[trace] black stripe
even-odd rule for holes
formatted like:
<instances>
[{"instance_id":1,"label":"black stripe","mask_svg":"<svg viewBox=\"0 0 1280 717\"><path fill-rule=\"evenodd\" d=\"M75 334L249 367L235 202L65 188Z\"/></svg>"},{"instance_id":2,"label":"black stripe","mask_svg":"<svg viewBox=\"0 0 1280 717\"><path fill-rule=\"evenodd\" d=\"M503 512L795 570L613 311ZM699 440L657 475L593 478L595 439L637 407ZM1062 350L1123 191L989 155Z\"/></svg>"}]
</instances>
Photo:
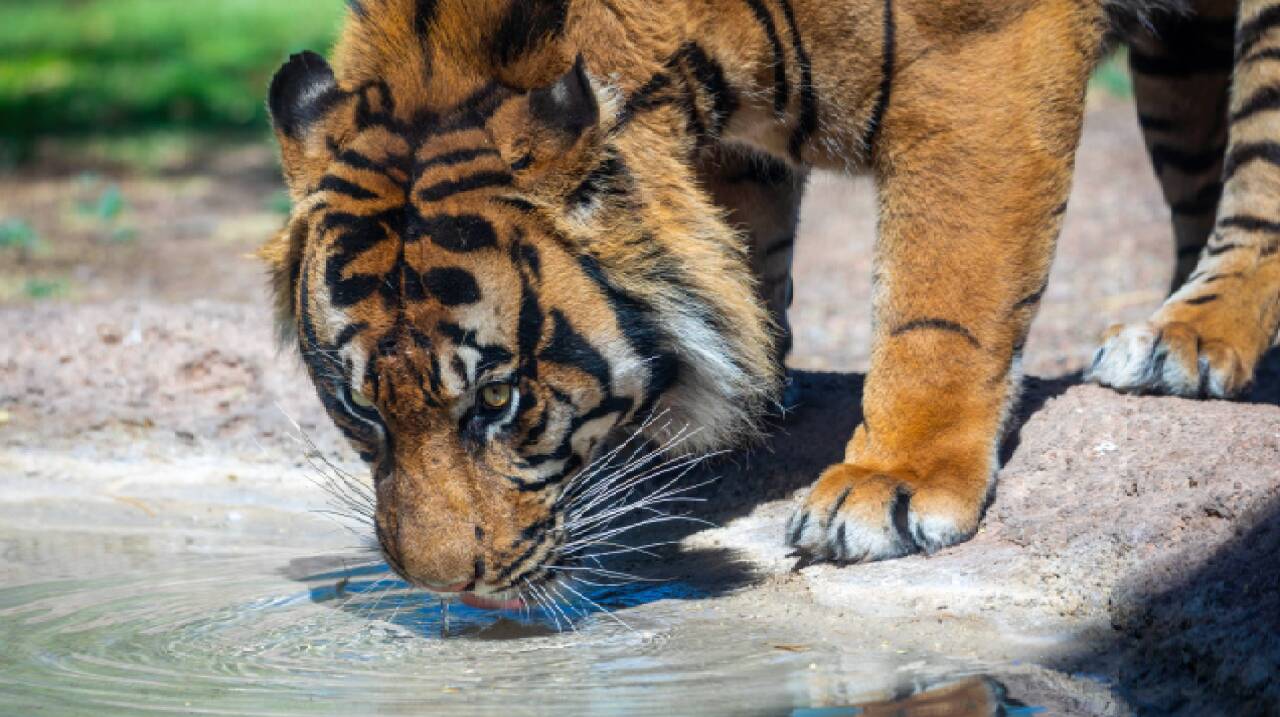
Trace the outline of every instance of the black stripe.
<instances>
[{"instance_id":1,"label":"black stripe","mask_svg":"<svg viewBox=\"0 0 1280 717\"><path fill-rule=\"evenodd\" d=\"M708 136L708 130L701 118L697 100L697 94L692 83L686 81L685 86L685 109L687 128L690 134L697 138L702 138Z\"/></svg>"},{"instance_id":2,"label":"black stripe","mask_svg":"<svg viewBox=\"0 0 1280 717\"><path fill-rule=\"evenodd\" d=\"M414 28L419 35L424 37L429 34L431 26L434 21L436 15L438 0L416 0L415 9Z\"/></svg>"},{"instance_id":3,"label":"black stripe","mask_svg":"<svg viewBox=\"0 0 1280 717\"><path fill-rule=\"evenodd\" d=\"M351 443L372 446L376 444L377 425L350 413L346 404L335 395L334 374L344 372L330 353L331 349L320 341L308 307L310 272L304 268L301 277L300 295L302 302L299 312L300 319L299 324L302 356L311 378L318 397L338 428Z\"/></svg>"},{"instance_id":4,"label":"black stripe","mask_svg":"<svg viewBox=\"0 0 1280 717\"><path fill-rule=\"evenodd\" d=\"M1138 113L1138 119L1139 125L1144 131L1169 132L1175 131L1180 125L1176 120L1154 116L1143 113Z\"/></svg>"},{"instance_id":5,"label":"black stripe","mask_svg":"<svg viewBox=\"0 0 1280 717\"><path fill-rule=\"evenodd\" d=\"M349 10L355 15L364 20L368 18L368 13L361 0L347 0L346 3Z\"/></svg>"},{"instance_id":6,"label":"black stripe","mask_svg":"<svg viewBox=\"0 0 1280 717\"><path fill-rule=\"evenodd\" d=\"M1202 284L1207 284L1214 283L1221 280L1236 278L1242 278L1245 274L1242 272L1229 272L1231 273L1216 274L1203 280Z\"/></svg>"},{"instance_id":7,"label":"black stripe","mask_svg":"<svg viewBox=\"0 0 1280 717\"><path fill-rule=\"evenodd\" d=\"M549 424L550 412L548 404L543 410L536 422L530 428L526 433L520 445L521 448L531 447L537 444L545 432Z\"/></svg>"},{"instance_id":8,"label":"black stripe","mask_svg":"<svg viewBox=\"0 0 1280 717\"><path fill-rule=\"evenodd\" d=\"M1270 60L1280 60L1280 48L1267 48L1246 57L1237 63L1237 67L1252 63Z\"/></svg>"},{"instance_id":9,"label":"black stripe","mask_svg":"<svg viewBox=\"0 0 1280 717\"><path fill-rule=\"evenodd\" d=\"M496 574L491 582L500 583L508 578L512 572L522 565L526 561L541 547L541 542L537 540L533 540L528 548L519 556L514 560L510 561L506 567L501 570Z\"/></svg>"},{"instance_id":10,"label":"black stripe","mask_svg":"<svg viewBox=\"0 0 1280 717\"><path fill-rule=\"evenodd\" d=\"M498 240L497 231L491 222L484 218L476 215L438 215L430 217L413 217L407 224L404 236L404 242L413 242L428 236L434 244L453 252L469 252L496 246Z\"/></svg>"},{"instance_id":11,"label":"black stripe","mask_svg":"<svg viewBox=\"0 0 1280 717\"><path fill-rule=\"evenodd\" d=\"M492 52L499 65L505 65L516 61L548 41L558 37L564 32L568 11L568 0L514 0L493 38Z\"/></svg>"},{"instance_id":12,"label":"black stripe","mask_svg":"<svg viewBox=\"0 0 1280 717\"><path fill-rule=\"evenodd\" d=\"M335 251L325 260L325 280L335 306L340 308L356 304L380 289L384 281L378 276L358 274L349 278L344 276L347 266L363 253L388 239L378 215L363 217L335 212L327 217L322 226L329 228L340 228L344 230L334 243Z\"/></svg>"},{"instance_id":13,"label":"black stripe","mask_svg":"<svg viewBox=\"0 0 1280 717\"><path fill-rule=\"evenodd\" d=\"M408 134L410 128L394 116L395 104L390 88L385 81L376 80L365 83L357 89L356 93L359 97L357 105L355 121L358 129L364 130L374 126L384 127L395 133L403 135Z\"/></svg>"},{"instance_id":14,"label":"black stripe","mask_svg":"<svg viewBox=\"0 0 1280 717\"><path fill-rule=\"evenodd\" d=\"M358 322L349 325L342 330L336 338L334 344L334 348L340 348L344 347L352 341L357 335L369 326L363 322Z\"/></svg>"},{"instance_id":15,"label":"black stripe","mask_svg":"<svg viewBox=\"0 0 1280 717\"><path fill-rule=\"evenodd\" d=\"M515 96L515 92L495 81L487 83L446 113L442 114L434 111L424 110L416 114L409 126L401 124L401 134L414 136L419 143L431 138L454 133L470 131L481 128L505 102Z\"/></svg>"},{"instance_id":16,"label":"black stripe","mask_svg":"<svg viewBox=\"0 0 1280 717\"><path fill-rule=\"evenodd\" d=\"M736 94L725 78L722 66L708 55L697 43L686 43L681 52L682 56L689 62L694 77L702 88L711 98L713 119L710 129L713 135L718 135L723 132L733 114L737 111L739 104Z\"/></svg>"},{"instance_id":17,"label":"black stripe","mask_svg":"<svg viewBox=\"0 0 1280 717\"><path fill-rule=\"evenodd\" d=\"M1187 305L1202 305L1217 300L1221 296L1218 294L1211 294L1189 299L1182 302Z\"/></svg>"},{"instance_id":18,"label":"black stripe","mask_svg":"<svg viewBox=\"0 0 1280 717\"><path fill-rule=\"evenodd\" d=\"M535 205L524 199L517 197L504 196L502 197L497 197L494 201L507 206L522 213L528 214L536 211Z\"/></svg>"},{"instance_id":19,"label":"black stripe","mask_svg":"<svg viewBox=\"0 0 1280 717\"><path fill-rule=\"evenodd\" d=\"M1223 181L1230 179L1239 169L1245 165L1258 160L1280 167L1280 143L1272 141L1242 143L1231 147L1226 159L1223 171Z\"/></svg>"},{"instance_id":20,"label":"black stripe","mask_svg":"<svg viewBox=\"0 0 1280 717\"><path fill-rule=\"evenodd\" d=\"M422 274L420 278L420 285L446 307L463 306L479 303L482 293L472 273L457 267L435 267Z\"/></svg>"},{"instance_id":21,"label":"black stripe","mask_svg":"<svg viewBox=\"0 0 1280 717\"><path fill-rule=\"evenodd\" d=\"M332 137L326 137L326 143L330 153L334 156L335 160L354 169L370 171L381 171L382 167L370 158L354 150L343 150Z\"/></svg>"},{"instance_id":22,"label":"black stripe","mask_svg":"<svg viewBox=\"0 0 1280 717\"><path fill-rule=\"evenodd\" d=\"M465 192L494 187L506 187L511 185L513 180L512 176L505 172L480 172L461 179L444 181L424 188L417 193L417 200L428 203L440 201L454 195Z\"/></svg>"},{"instance_id":23,"label":"black stripe","mask_svg":"<svg viewBox=\"0 0 1280 717\"><path fill-rule=\"evenodd\" d=\"M625 127L637 114L654 109L672 102L672 97L660 94L671 86L671 79L666 73L658 73L652 77L631 96L620 111L612 131L615 132Z\"/></svg>"},{"instance_id":24,"label":"black stripe","mask_svg":"<svg viewBox=\"0 0 1280 717\"><path fill-rule=\"evenodd\" d=\"M1280 109L1280 86L1272 86L1263 88L1251 96L1241 108L1231 114L1231 122L1238 122L1261 112Z\"/></svg>"},{"instance_id":25,"label":"black stripe","mask_svg":"<svg viewBox=\"0 0 1280 717\"><path fill-rule=\"evenodd\" d=\"M1216 212L1223 192L1223 186L1221 182L1214 181L1206 185L1191 196L1175 202L1171 206L1171 210L1175 215L1188 216L1199 216Z\"/></svg>"},{"instance_id":26,"label":"black stripe","mask_svg":"<svg viewBox=\"0 0 1280 717\"><path fill-rule=\"evenodd\" d=\"M766 154L758 153L750 156L742 165L741 171L735 174L721 177L720 181L730 184L753 183L772 186L795 183L795 177L785 162Z\"/></svg>"},{"instance_id":27,"label":"black stripe","mask_svg":"<svg viewBox=\"0 0 1280 717\"><path fill-rule=\"evenodd\" d=\"M1240 249L1245 248L1243 245L1235 243L1227 243L1215 247L1211 246L1207 251L1209 256L1217 256Z\"/></svg>"},{"instance_id":28,"label":"black stripe","mask_svg":"<svg viewBox=\"0 0 1280 717\"><path fill-rule=\"evenodd\" d=\"M645 400L636 412L643 416L676 380L679 369L679 360L665 345L669 343L664 336L661 322L656 320L653 308L643 300L627 293L613 284L598 261L585 254L576 257L584 272L597 286L609 302L618 325L633 354L647 359L650 375Z\"/></svg>"},{"instance_id":29,"label":"black stripe","mask_svg":"<svg viewBox=\"0 0 1280 717\"><path fill-rule=\"evenodd\" d=\"M534 158L533 153L526 153L510 164L512 170L518 172L528 168L533 164Z\"/></svg>"},{"instance_id":30,"label":"black stripe","mask_svg":"<svg viewBox=\"0 0 1280 717\"><path fill-rule=\"evenodd\" d=\"M938 330L959 335L976 348L981 348L981 344L973 334L965 327L955 322L937 318L926 318L911 321L896 328L891 332L891 336L896 337L918 330Z\"/></svg>"},{"instance_id":31,"label":"black stripe","mask_svg":"<svg viewBox=\"0 0 1280 717\"><path fill-rule=\"evenodd\" d=\"M1047 283L1040 288L1040 289L1017 302L1014 307L1015 311L1037 305L1042 299L1047 289Z\"/></svg>"},{"instance_id":32,"label":"black stripe","mask_svg":"<svg viewBox=\"0 0 1280 717\"><path fill-rule=\"evenodd\" d=\"M1069 204L1069 200L1065 200L1051 210L1050 215L1053 217L1060 217L1066 214Z\"/></svg>"},{"instance_id":33,"label":"black stripe","mask_svg":"<svg viewBox=\"0 0 1280 717\"><path fill-rule=\"evenodd\" d=\"M1157 55L1147 54L1135 49L1131 49L1129 60L1131 69L1136 73L1153 77L1182 78L1198 74L1228 74L1233 70L1234 59L1230 48L1215 48L1209 43L1200 43L1189 47L1178 47L1179 51Z\"/></svg>"},{"instance_id":34,"label":"black stripe","mask_svg":"<svg viewBox=\"0 0 1280 717\"><path fill-rule=\"evenodd\" d=\"M891 97L893 75L895 71L896 37L896 22L893 6L893 0L885 0L884 13L884 28L881 81L875 106L863 137L863 146L869 151L873 150L882 127L883 122Z\"/></svg>"},{"instance_id":35,"label":"black stripe","mask_svg":"<svg viewBox=\"0 0 1280 717\"><path fill-rule=\"evenodd\" d=\"M1219 228L1233 228L1248 231L1257 231L1273 233L1280 233L1280 222L1265 219L1249 215L1232 215L1219 219L1218 224Z\"/></svg>"},{"instance_id":36,"label":"black stripe","mask_svg":"<svg viewBox=\"0 0 1280 717\"><path fill-rule=\"evenodd\" d=\"M761 0L745 0L764 31L771 46L773 54L774 88L774 110L779 115L785 114L790 95L789 81L787 76L785 51L772 16Z\"/></svg>"},{"instance_id":37,"label":"black stripe","mask_svg":"<svg viewBox=\"0 0 1280 717\"><path fill-rule=\"evenodd\" d=\"M783 253L789 252L794 248L795 240L794 236L788 236L778 241L770 246L765 251L763 255L763 260L768 261Z\"/></svg>"},{"instance_id":38,"label":"black stripe","mask_svg":"<svg viewBox=\"0 0 1280 717\"><path fill-rule=\"evenodd\" d=\"M1150 153L1151 159L1157 174L1161 174L1167 166L1186 174L1198 174L1206 172L1216 167L1222 160L1225 148L1221 146L1205 150L1191 151L1160 144L1152 146Z\"/></svg>"},{"instance_id":39,"label":"black stripe","mask_svg":"<svg viewBox=\"0 0 1280 717\"><path fill-rule=\"evenodd\" d=\"M1264 10L1251 20L1242 24L1237 32L1237 42L1236 57L1247 57L1256 45L1262 41L1269 31L1280 25L1280 5L1273 5Z\"/></svg>"},{"instance_id":40,"label":"black stripe","mask_svg":"<svg viewBox=\"0 0 1280 717\"><path fill-rule=\"evenodd\" d=\"M616 153L610 153L605 160L591 170L578 186L570 193L565 203L571 208L585 207L600 195L619 195L625 193L623 182L629 175L629 171L624 161Z\"/></svg>"},{"instance_id":41,"label":"black stripe","mask_svg":"<svg viewBox=\"0 0 1280 717\"><path fill-rule=\"evenodd\" d=\"M805 145L818 129L818 98L813 84L812 63L803 42L790 0L778 0L782 7L800 70L800 106L798 122L790 138L789 151L793 159L800 161L802 151Z\"/></svg>"},{"instance_id":42,"label":"black stripe","mask_svg":"<svg viewBox=\"0 0 1280 717\"><path fill-rule=\"evenodd\" d=\"M356 200L366 200L378 198L377 194L359 185L344 179L331 175L326 175L317 186L315 191L329 191L345 195Z\"/></svg>"},{"instance_id":43,"label":"black stripe","mask_svg":"<svg viewBox=\"0 0 1280 717\"><path fill-rule=\"evenodd\" d=\"M420 173L432 168L440 166L451 166L471 161L485 156L502 157L496 149L488 147L479 147L468 149L461 149L437 155L417 165L416 170Z\"/></svg>"},{"instance_id":44,"label":"black stripe","mask_svg":"<svg viewBox=\"0 0 1280 717\"><path fill-rule=\"evenodd\" d=\"M554 309L551 313L553 328L552 336L547 344L537 355L538 360L578 369L596 380L605 394L611 393L612 389L611 369L608 360L576 330L562 312Z\"/></svg>"}]
</instances>

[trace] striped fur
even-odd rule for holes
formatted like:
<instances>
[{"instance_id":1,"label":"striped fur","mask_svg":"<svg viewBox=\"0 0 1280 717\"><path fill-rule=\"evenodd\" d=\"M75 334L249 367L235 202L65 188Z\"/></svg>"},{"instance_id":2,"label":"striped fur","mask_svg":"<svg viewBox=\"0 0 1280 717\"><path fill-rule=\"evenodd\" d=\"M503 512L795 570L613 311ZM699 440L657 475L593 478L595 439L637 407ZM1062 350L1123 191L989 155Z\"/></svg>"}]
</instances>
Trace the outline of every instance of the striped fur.
<instances>
[{"instance_id":1,"label":"striped fur","mask_svg":"<svg viewBox=\"0 0 1280 717\"><path fill-rule=\"evenodd\" d=\"M1273 186L1273 4L1245 1L1236 43L1241 56L1228 128L1175 102L1177 92L1225 92L1222 48L1200 49L1200 32L1230 26L1231 9L1128 0L840 0L352 0L333 68L317 55L298 55L278 73L269 98L295 209L286 229L262 251L273 266L282 326L298 343L324 405L375 471L378 533L391 564L420 586L497 594L552 573L565 543L564 491L609 441L653 412L699 430L686 449L702 450L748 442L778 394L787 346L790 265L804 176L810 167L875 173L880 187L881 218L875 281L875 346L859 425L842 463L823 474L787 528L790 543L820 558L877 559L942 547L973 534L995 471L995 447L1017 392L1019 356L1043 289L1067 198L1088 76L1114 23L1132 27L1140 98L1153 159L1177 212L1180 247L1205 246L1198 271L1173 298L1171 320L1234 351L1235 391L1275 330ZM512 387L511 403L495 408L480 401L493 384ZM1219 170L1223 187L1212 233L1201 209L1216 198ZM1204 58L1211 68L1184 73L1187 58ZM1224 351L1198 359L1212 373Z\"/></svg>"},{"instance_id":2,"label":"striped fur","mask_svg":"<svg viewBox=\"0 0 1280 717\"><path fill-rule=\"evenodd\" d=\"M1147 323L1110 328L1089 372L1092 379L1118 389L1199 397L1231 398L1249 388L1258 360L1273 343L1280 321L1280 60L1280 2L1199 0L1191 17L1167 17L1135 45L1133 66L1143 126L1157 171L1173 211L1178 261L1172 294Z\"/></svg>"}]
</instances>

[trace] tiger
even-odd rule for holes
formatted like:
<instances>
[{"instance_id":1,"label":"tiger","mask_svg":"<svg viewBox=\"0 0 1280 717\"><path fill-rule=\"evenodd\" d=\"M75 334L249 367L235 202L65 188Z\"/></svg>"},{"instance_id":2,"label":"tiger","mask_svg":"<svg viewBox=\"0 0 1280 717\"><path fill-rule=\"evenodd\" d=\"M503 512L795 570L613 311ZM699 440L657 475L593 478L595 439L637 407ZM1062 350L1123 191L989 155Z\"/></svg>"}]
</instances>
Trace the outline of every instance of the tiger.
<instances>
[{"instance_id":1,"label":"tiger","mask_svg":"<svg viewBox=\"0 0 1280 717\"><path fill-rule=\"evenodd\" d=\"M840 462L827 468L798 500L782 539L804 557L846 564L932 553L973 537L993 491L1001 442L1018 397L1024 344L1042 297L1067 205L1091 73L1113 44L1127 41L1141 126L1172 214L1178 261L1173 291L1149 320L1108 330L1085 378L1125 392L1228 399L1245 391L1280 319L1280 1L1248 0L349 0L332 63L312 51L293 55L270 82L268 106L293 207L282 231L264 245L282 336L297 347L324 408L372 471L375 534L386 562L412 585L483 608L516 607L527 590L574 575L573 499L598 477L606 447L636 436L684 456L753 444L794 400L786 374L792 254L806 178L811 170L872 174L877 188L878 234L873 275L873 346L857 424Z\"/></svg>"}]
</instances>

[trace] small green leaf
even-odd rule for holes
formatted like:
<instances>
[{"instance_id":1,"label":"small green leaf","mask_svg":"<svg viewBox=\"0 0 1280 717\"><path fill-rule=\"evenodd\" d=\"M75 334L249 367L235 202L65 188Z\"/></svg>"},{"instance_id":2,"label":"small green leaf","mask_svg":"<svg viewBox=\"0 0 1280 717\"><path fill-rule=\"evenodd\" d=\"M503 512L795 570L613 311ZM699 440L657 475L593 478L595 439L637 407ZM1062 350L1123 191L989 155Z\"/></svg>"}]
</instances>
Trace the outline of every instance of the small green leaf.
<instances>
[{"instance_id":1,"label":"small green leaf","mask_svg":"<svg viewBox=\"0 0 1280 717\"><path fill-rule=\"evenodd\" d=\"M95 205L92 213L101 220L108 221L114 219L125 209L126 204L122 193L118 185L112 184L105 189Z\"/></svg>"},{"instance_id":2,"label":"small green leaf","mask_svg":"<svg viewBox=\"0 0 1280 717\"><path fill-rule=\"evenodd\" d=\"M55 298L66 295L68 288L67 281L59 279L47 279L29 278L24 285L24 294L29 298L38 300Z\"/></svg>"},{"instance_id":3,"label":"small green leaf","mask_svg":"<svg viewBox=\"0 0 1280 717\"><path fill-rule=\"evenodd\" d=\"M31 252L42 250L46 247L33 228L26 222L20 219L11 219L0 222L0 248L15 248L22 251Z\"/></svg>"},{"instance_id":4,"label":"small green leaf","mask_svg":"<svg viewBox=\"0 0 1280 717\"><path fill-rule=\"evenodd\" d=\"M292 212L292 202L287 192L283 190L278 190L269 196L266 203L269 210L275 213L287 216Z\"/></svg>"}]
</instances>

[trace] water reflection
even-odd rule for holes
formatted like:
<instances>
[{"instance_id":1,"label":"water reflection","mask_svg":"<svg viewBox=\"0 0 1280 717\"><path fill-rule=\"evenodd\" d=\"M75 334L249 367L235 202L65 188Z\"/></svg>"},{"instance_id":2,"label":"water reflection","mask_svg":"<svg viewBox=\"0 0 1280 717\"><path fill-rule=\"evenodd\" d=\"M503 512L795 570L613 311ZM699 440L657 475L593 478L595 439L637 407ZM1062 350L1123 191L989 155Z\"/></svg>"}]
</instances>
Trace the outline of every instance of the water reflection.
<instances>
[{"instance_id":1,"label":"water reflection","mask_svg":"<svg viewBox=\"0 0 1280 717\"><path fill-rule=\"evenodd\" d=\"M5 569L18 578L0 587L0 715L48 714L101 717L147 713L313 715L320 703L328 714L574 715L768 715L883 714L924 715L1030 714L991 679L941 683L966 667L941 657L903 656L831 640L786 619L760 619L692 580L677 579L590 592L593 603L576 606L572 629L558 613L500 614L452 605L446 639L439 639L445 616L439 604L411 590L366 555L303 561L276 551L214 556L187 553L182 540L128 545L128 560L89 550L90 535L61 536L47 531L40 535L0 536L0 545L28 545L35 549L4 552ZM887 702L902 682L929 686ZM68 579L53 576L51 566L75 567L80 576ZM602 613L601 608L617 614L627 628Z\"/></svg>"},{"instance_id":2,"label":"water reflection","mask_svg":"<svg viewBox=\"0 0 1280 717\"><path fill-rule=\"evenodd\" d=\"M791 717L1026 717L1044 712L1044 708L1029 706L1009 696L1006 686L994 678L986 676L972 676L923 688L916 688L905 694L889 700L865 703L853 706L801 708L791 711Z\"/></svg>"},{"instance_id":3,"label":"water reflection","mask_svg":"<svg viewBox=\"0 0 1280 717\"><path fill-rule=\"evenodd\" d=\"M572 591L559 591L562 599L552 606L530 603L521 611L496 612L472 608L457 602L442 602L399 579L382 561L348 567L342 557L317 557L293 561L284 572L287 577L308 585L308 598L313 602L342 610L365 620L386 622L422 637L467 637L489 640L543 637L560 632L576 630L581 622L593 617L606 618L630 630L617 611L665 600L685 600L706 597L706 593L680 580L643 580L632 584L606 587L577 584Z\"/></svg>"}]
</instances>

